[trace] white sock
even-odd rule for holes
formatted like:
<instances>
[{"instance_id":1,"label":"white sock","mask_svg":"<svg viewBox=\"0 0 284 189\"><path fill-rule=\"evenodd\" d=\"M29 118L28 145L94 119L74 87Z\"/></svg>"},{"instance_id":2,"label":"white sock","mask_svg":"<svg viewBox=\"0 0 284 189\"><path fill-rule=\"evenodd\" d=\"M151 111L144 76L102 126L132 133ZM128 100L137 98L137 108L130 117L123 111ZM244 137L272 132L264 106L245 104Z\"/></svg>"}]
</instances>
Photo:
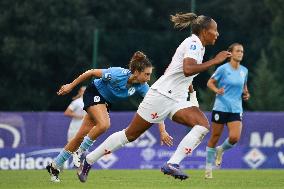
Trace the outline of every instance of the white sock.
<instances>
[{"instance_id":1,"label":"white sock","mask_svg":"<svg viewBox=\"0 0 284 189\"><path fill-rule=\"evenodd\" d=\"M114 133L107 138L104 142L93 151L89 154L86 157L86 159L87 163L92 164L95 162L104 155L107 154L111 153L122 147L129 142L125 134L125 130L124 130Z\"/></svg>"},{"instance_id":2,"label":"white sock","mask_svg":"<svg viewBox=\"0 0 284 189\"><path fill-rule=\"evenodd\" d=\"M179 164L187 155L191 154L194 149L199 145L204 137L209 131L207 128L199 125L195 125L191 130L183 139L178 146L177 149L170 159L167 163L175 164Z\"/></svg>"}]
</instances>

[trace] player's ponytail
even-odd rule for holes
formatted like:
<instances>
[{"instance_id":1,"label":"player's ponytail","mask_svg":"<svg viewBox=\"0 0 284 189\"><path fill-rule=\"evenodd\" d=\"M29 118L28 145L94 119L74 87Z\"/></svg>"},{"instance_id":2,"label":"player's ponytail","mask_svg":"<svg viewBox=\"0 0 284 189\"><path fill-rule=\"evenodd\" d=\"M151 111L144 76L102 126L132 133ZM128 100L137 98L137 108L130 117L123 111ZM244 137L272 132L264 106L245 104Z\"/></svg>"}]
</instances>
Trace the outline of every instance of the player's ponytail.
<instances>
[{"instance_id":1,"label":"player's ponytail","mask_svg":"<svg viewBox=\"0 0 284 189\"><path fill-rule=\"evenodd\" d=\"M129 68L133 74L136 71L140 72L144 71L144 69L148 67L152 67L152 65L148 58L147 57L143 52L139 51L135 52L131 59L129 64Z\"/></svg>"},{"instance_id":2,"label":"player's ponytail","mask_svg":"<svg viewBox=\"0 0 284 189\"><path fill-rule=\"evenodd\" d=\"M196 14L192 13L184 13L186 14L181 13L177 13L174 15L170 15L170 20L174 23L174 27L177 28L184 29L190 26L198 16Z\"/></svg>"},{"instance_id":3,"label":"player's ponytail","mask_svg":"<svg viewBox=\"0 0 284 189\"><path fill-rule=\"evenodd\" d=\"M174 15L169 16L171 17L170 20L174 23L174 27L177 28L184 29L190 26L193 34L199 35L202 30L207 29L208 29L210 24L212 20L212 18L207 16L202 15L198 16L194 13L178 13Z\"/></svg>"}]
</instances>

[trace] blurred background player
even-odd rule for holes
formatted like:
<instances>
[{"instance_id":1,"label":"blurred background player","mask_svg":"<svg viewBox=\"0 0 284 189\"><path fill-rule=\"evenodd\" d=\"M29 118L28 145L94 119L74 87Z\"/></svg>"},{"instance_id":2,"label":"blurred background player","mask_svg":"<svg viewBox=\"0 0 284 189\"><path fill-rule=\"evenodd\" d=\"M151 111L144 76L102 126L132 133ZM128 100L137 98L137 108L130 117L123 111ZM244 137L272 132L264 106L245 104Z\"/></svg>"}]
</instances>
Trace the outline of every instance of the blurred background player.
<instances>
[{"instance_id":1,"label":"blurred background player","mask_svg":"<svg viewBox=\"0 0 284 189\"><path fill-rule=\"evenodd\" d=\"M64 113L64 115L70 117L71 119L71 121L68 130L67 139L68 143L75 135L79 129L82 123L83 119L83 118L86 113L83 109L84 105L83 100L83 94L86 88L87 87L83 86L78 90L78 94L71 99L73 100L67 108Z\"/></svg>"},{"instance_id":2,"label":"blurred background player","mask_svg":"<svg viewBox=\"0 0 284 189\"><path fill-rule=\"evenodd\" d=\"M137 50L132 57L129 64L129 69L125 69L120 67L113 67L106 69L95 69L89 70L82 74L72 82L61 87L57 93L59 95L64 95L69 93L75 86L84 81L93 77L100 78L94 80L86 89L83 96L84 106L84 110L88 111L84 117L82 125L73 139L67 143L67 144L64 148L51 164L48 164L46 168L50 174L52 182L60 182L59 175L60 169L65 161L69 159L72 153L76 151L79 160L84 151L86 151L100 135L104 133L110 126L109 109L112 103L116 103L137 93L144 97L149 90L149 86L147 83L150 79L153 67L151 63L146 56L141 52ZM159 128L162 142L168 145L172 145L172 139L165 130L165 126L163 122L159 124Z\"/></svg>"},{"instance_id":3,"label":"blurred background player","mask_svg":"<svg viewBox=\"0 0 284 189\"><path fill-rule=\"evenodd\" d=\"M232 55L229 62L219 67L208 81L207 85L212 91L216 93L215 101L212 113L212 119L211 136L208 142L206 150L207 151L206 162L205 178L213 178L212 173L212 169L214 161L215 161L216 166L220 166L222 160L222 156L225 151L231 148L239 141L241 133L242 127L242 115L243 111L242 104L242 100L248 100L250 96L248 91L247 84L248 71L245 67L239 64L243 60L244 51L243 46L238 43L233 43L227 50L232 53ZM216 148L215 147L223 131L225 123L227 125L229 132L229 136L221 145Z\"/></svg>"},{"instance_id":4,"label":"blurred background player","mask_svg":"<svg viewBox=\"0 0 284 189\"><path fill-rule=\"evenodd\" d=\"M86 88L85 86L82 86L78 91L77 95L72 98L73 101L70 104L67 108L64 113L64 115L70 117L71 119L71 121L68 129L67 138L67 142L71 141L72 138L76 136L74 135L77 133L81 126L83 121L83 118L86 113L83 109L84 105L83 100L83 95ZM73 153L73 161L74 165L78 162L78 158L80 158L75 154L77 153ZM75 165L78 166L78 165L79 164Z\"/></svg>"},{"instance_id":5,"label":"blurred background player","mask_svg":"<svg viewBox=\"0 0 284 189\"><path fill-rule=\"evenodd\" d=\"M222 63L227 58L231 56L231 52L223 51L217 54L215 58L206 62L202 63L206 45L214 45L219 34L217 30L217 23L211 18L203 15L199 16L193 13L187 13L185 14L178 14L171 16L171 20L175 25L175 27L183 29L191 26L193 34L182 42L177 49L170 64L165 72L152 86L139 106L138 110L130 124L126 129L115 133L110 136L84 159L82 169L77 173L80 181L85 182L92 164L93 164L107 152L110 153L122 147L126 144L135 140L155 123L163 121L168 117L178 123L186 126L192 128L190 132L186 135L180 143L177 149L171 158L161 169L162 172L182 180L189 177L180 169L179 163L187 156L191 154L194 149L198 146L204 137L209 131L209 124L205 115L191 102L187 100L189 89L194 77L199 73L208 69L212 66Z\"/></svg>"}]
</instances>

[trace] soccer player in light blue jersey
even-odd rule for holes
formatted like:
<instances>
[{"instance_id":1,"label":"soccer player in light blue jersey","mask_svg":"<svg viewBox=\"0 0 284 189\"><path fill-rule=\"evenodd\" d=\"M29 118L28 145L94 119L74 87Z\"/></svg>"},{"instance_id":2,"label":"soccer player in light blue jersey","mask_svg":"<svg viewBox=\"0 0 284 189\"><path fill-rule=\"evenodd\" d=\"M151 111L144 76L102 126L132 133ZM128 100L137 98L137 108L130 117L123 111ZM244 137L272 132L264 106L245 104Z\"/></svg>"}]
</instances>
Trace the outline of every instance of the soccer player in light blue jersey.
<instances>
[{"instance_id":1,"label":"soccer player in light blue jersey","mask_svg":"<svg viewBox=\"0 0 284 189\"><path fill-rule=\"evenodd\" d=\"M242 45L238 43L234 43L229 47L228 51L232 53L232 57L231 57L229 62L219 67L208 81L207 85L212 91L216 93L215 101L212 113L212 129L211 136L208 142L206 150L207 151L206 162L205 178L213 178L212 172L213 162L217 166L221 165L223 153L227 150L233 147L239 140L241 134L242 126L242 115L243 111L242 104L242 100L248 100L250 96L248 91L247 84L248 70L243 66L239 63L242 61L243 57L244 50ZM229 132L229 137L219 146L215 148L216 145L222 133L225 124L227 125Z\"/></svg>"},{"instance_id":2,"label":"soccer player in light blue jersey","mask_svg":"<svg viewBox=\"0 0 284 189\"><path fill-rule=\"evenodd\" d=\"M152 64L142 52L137 51L133 56L129 64L129 69L125 69L120 67L113 67L106 69L95 69L89 70L82 74L71 83L62 86L57 93L59 95L64 95L70 92L75 86L84 81L93 77L99 78L93 81L86 89L83 96L84 108L87 113L84 117L82 125L73 139L67 143L67 144L54 161L46 167L51 177L51 181L56 182L60 182L59 177L59 170L67 159L68 160L74 152L77 154L77 160L73 161L75 165L80 166L80 156L92 145L94 141L110 127L109 109L112 103L116 103L131 96L136 93L137 93L144 97L149 89L147 82L149 82L152 71ZM166 132L164 123L162 121L159 125L159 129L161 136L161 141L169 146L172 145L172 137Z\"/></svg>"}]
</instances>

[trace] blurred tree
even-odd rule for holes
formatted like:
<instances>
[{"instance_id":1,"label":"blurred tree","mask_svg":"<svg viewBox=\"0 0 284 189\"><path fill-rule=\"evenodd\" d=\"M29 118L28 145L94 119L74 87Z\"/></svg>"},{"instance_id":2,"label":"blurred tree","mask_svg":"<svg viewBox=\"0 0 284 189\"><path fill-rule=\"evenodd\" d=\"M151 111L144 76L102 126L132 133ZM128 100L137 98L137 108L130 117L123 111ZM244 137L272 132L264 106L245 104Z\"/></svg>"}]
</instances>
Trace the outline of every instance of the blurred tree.
<instances>
[{"instance_id":1,"label":"blurred tree","mask_svg":"<svg viewBox=\"0 0 284 189\"><path fill-rule=\"evenodd\" d=\"M257 65L255 70L253 74L254 79L251 86L249 86L249 88L251 95L251 99L248 101L249 105L252 110L265 111L276 111L283 110L284 108L284 102L283 85L281 81L277 80L275 75L273 71L271 71L270 66L270 62L267 57L264 51L263 50L261 54L261 58L257 63Z\"/></svg>"},{"instance_id":2,"label":"blurred tree","mask_svg":"<svg viewBox=\"0 0 284 189\"><path fill-rule=\"evenodd\" d=\"M143 0L139 1L123 0L95 1L66 0L56 1L32 0L28 1L20 0L1 0L0 5L0 52L1 74L0 96L1 104L0 110L63 110L73 94L63 97L57 97L55 93L59 86L64 83L69 82L85 70L91 68L92 62L93 30L98 27L100 31L98 58L98 68L103 68L111 66L117 66L126 67L131 56L137 50L143 51L148 55L155 67L155 77L161 76L169 63L179 43L189 35L189 30L176 31L169 20L169 15L179 12L190 12L190 1L179 0L175 1L169 0ZM218 23L218 28L220 35L215 46L206 48L205 61L212 57L219 51L225 49L233 42L243 43L245 50L244 64L249 70L253 70L256 65L256 60L260 59L260 48L271 53L272 68L275 75L280 75L284 70L283 61L281 60L283 39L283 1L262 0L256 1L234 0L229 3L225 0L204 0L196 2L196 13L212 16ZM206 96L212 93L202 92L206 88L206 84L211 72L206 72L199 75L195 82L195 89L200 90L200 103L206 105L212 104ZM135 110L138 100L134 98L130 104L126 102L119 106L115 106L113 110ZM255 78L250 75L249 83Z\"/></svg>"},{"instance_id":3,"label":"blurred tree","mask_svg":"<svg viewBox=\"0 0 284 189\"><path fill-rule=\"evenodd\" d=\"M282 0L266 0L266 5L269 9L271 12L272 16L269 18L271 23L272 23L271 26L270 41L268 50L270 59L270 66L274 72L277 78L282 80L284 69L284 59L283 61L284 50L283 45L284 47L284 29L283 31L284 25L284 20L283 22L284 16L284 4Z\"/></svg>"},{"instance_id":4,"label":"blurred tree","mask_svg":"<svg viewBox=\"0 0 284 189\"><path fill-rule=\"evenodd\" d=\"M6 100L1 103L1 109L6 110L42 110L55 109L62 106L68 98L56 98L56 91L59 87L59 85L68 81L76 74L86 69L91 62L91 58L90 54L92 45L91 34L93 26L94 18L87 14L87 8L84 1L76 0L64 0L60 1L52 0L48 1L42 0L25 1L17 0L13 1L3 0L0 5L1 9L0 26L1 34L1 52L0 56L1 62L1 73L0 78L2 85L0 88L0 98Z\"/></svg>"}]
</instances>

